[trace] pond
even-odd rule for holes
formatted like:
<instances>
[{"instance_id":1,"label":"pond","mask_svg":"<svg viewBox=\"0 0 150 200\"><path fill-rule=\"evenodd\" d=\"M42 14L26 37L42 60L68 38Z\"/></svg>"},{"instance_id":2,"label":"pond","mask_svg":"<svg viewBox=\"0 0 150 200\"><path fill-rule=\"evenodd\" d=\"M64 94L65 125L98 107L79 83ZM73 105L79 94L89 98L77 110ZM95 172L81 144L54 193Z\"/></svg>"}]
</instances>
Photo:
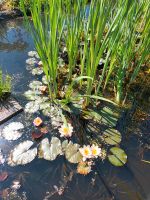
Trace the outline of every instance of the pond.
<instances>
[{"instance_id":1,"label":"pond","mask_svg":"<svg viewBox=\"0 0 150 200\"><path fill-rule=\"evenodd\" d=\"M150 123L148 117L149 111L145 111L146 117L139 119L138 124L134 117L134 112L136 105L133 105L133 111L127 112L123 119L118 125L117 129L121 131L124 141L122 145L128 156L128 161L126 165L122 167L116 167L112 165L107 161L100 162L95 165L91 173L85 176L76 173L76 165L69 163L63 156L59 156L55 161L45 161L47 160L37 158L28 165L11 167L5 162L4 164L0 164L0 172L7 172L8 176L6 180L0 182L0 199L16 199L43 200L49 199L52 200L86 200L110 200L114 199L119 200L149 200L150 198L149 184L150 176L150 165L147 163L140 160L150 160L150 153L148 152L150 143L149 138ZM0 22L0 65L3 71L9 73L13 78L13 89L12 94L20 103L24 107L28 100L22 94L29 89L28 87L29 83L34 79L33 76L26 67L26 61L28 58L28 52L34 50L34 45L31 36L26 30L22 19L17 19L8 21ZM39 145L39 141L34 141L31 134L34 130L33 123L33 119L38 115L28 115L24 112L22 112L4 124L0 126L1 131L9 122L21 122L25 127L22 137L15 141L8 141L0 137L0 148L2 151L5 158L14 147L14 146L26 140L32 140L35 146ZM43 116L39 116L44 120L44 124L49 127L49 135L53 134L56 135L55 130L52 130L49 124L49 118ZM14 181L18 181L21 186L16 190L13 190Z\"/></svg>"}]
</instances>

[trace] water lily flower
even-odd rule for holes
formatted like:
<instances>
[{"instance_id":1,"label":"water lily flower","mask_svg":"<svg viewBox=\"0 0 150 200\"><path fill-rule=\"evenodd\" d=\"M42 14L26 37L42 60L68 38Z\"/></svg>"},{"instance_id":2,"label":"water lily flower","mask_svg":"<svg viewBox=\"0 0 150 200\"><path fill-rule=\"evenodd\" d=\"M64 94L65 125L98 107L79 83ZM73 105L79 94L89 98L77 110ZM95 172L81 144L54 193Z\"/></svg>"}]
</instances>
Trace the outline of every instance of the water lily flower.
<instances>
[{"instance_id":1,"label":"water lily flower","mask_svg":"<svg viewBox=\"0 0 150 200\"><path fill-rule=\"evenodd\" d=\"M66 126L66 124L63 124L59 130L60 135L61 133L60 137L71 137L72 136L73 128L71 124L69 122Z\"/></svg>"},{"instance_id":2,"label":"water lily flower","mask_svg":"<svg viewBox=\"0 0 150 200\"><path fill-rule=\"evenodd\" d=\"M101 155L101 148L100 148L96 145L93 144L91 147L92 154L93 155L91 156L96 158Z\"/></svg>"},{"instance_id":3,"label":"water lily flower","mask_svg":"<svg viewBox=\"0 0 150 200\"><path fill-rule=\"evenodd\" d=\"M87 162L83 162L83 161L79 163L77 167L77 173L84 175L86 175L90 173L91 171L91 164L90 166Z\"/></svg>"},{"instance_id":4,"label":"water lily flower","mask_svg":"<svg viewBox=\"0 0 150 200\"><path fill-rule=\"evenodd\" d=\"M39 117L38 117L34 119L33 124L38 127L39 126L43 123L42 119Z\"/></svg>"},{"instance_id":5,"label":"water lily flower","mask_svg":"<svg viewBox=\"0 0 150 200\"><path fill-rule=\"evenodd\" d=\"M89 145L87 146L84 145L83 148L79 148L79 150L83 157L83 161L86 161L84 160L88 159L92 157L92 153L91 148Z\"/></svg>"}]
</instances>

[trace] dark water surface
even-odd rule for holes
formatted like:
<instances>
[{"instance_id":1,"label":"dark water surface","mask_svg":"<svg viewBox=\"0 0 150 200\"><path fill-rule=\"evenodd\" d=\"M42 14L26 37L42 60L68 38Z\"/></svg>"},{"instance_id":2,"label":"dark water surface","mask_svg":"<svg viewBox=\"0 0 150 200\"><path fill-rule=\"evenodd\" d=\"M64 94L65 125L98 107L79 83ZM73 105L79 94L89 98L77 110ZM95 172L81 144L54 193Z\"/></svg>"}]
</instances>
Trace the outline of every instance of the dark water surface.
<instances>
[{"instance_id":1,"label":"dark water surface","mask_svg":"<svg viewBox=\"0 0 150 200\"><path fill-rule=\"evenodd\" d=\"M150 164L142 162L141 159L150 160L150 154L148 151L149 147L150 123L148 119L144 119L138 124L130 125L127 123L125 128L121 123L117 126L123 135L123 139L122 146L128 154L128 162L126 166L119 168L112 166L107 160L96 165L91 173L87 176L77 175L75 172L76 167L74 164L70 164L61 156L52 162L37 158L32 162L24 166L11 167L6 164L4 166L0 164L0 171L7 171L9 175L8 179L4 182L0 182L0 192L6 188L10 188L13 180L20 180L22 186L18 191L18 195L20 195L24 192L26 192L27 199L32 200L42 200L46 199L55 200L110 200L114 199L119 200L150 200ZM18 19L5 22L0 22L0 65L5 73L6 72L13 76L13 94L20 102L23 107L25 105L26 101L22 94L28 89L28 84L34 78L26 69L25 62L28 57L27 53L31 50L34 50L34 45L30 35L25 29L23 24L22 19ZM27 139L31 140L32 122L35 116L32 119L23 112L0 127L1 128L8 123L12 121L20 121L26 126L23 137L14 142L9 142L0 138L0 149L7 155L14 146ZM59 195L56 191L55 186L65 188L63 195ZM128 134L128 128L130 128L130 134Z\"/></svg>"}]
</instances>

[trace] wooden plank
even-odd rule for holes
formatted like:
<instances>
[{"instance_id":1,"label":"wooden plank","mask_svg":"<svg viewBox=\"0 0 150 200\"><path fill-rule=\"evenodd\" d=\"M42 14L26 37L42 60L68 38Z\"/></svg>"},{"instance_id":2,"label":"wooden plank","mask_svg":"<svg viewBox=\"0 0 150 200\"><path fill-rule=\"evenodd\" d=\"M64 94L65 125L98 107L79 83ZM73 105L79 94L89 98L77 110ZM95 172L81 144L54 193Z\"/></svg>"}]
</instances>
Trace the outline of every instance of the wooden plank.
<instances>
[{"instance_id":1,"label":"wooden plank","mask_svg":"<svg viewBox=\"0 0 150 200\"><path fill-rule=\"evenodd\" d=\"M20 112L24 110L23 109L19 103L12 97L7 98L5 101L0 102L0 125L8 120Z\"/></svg>"}]
</instances>

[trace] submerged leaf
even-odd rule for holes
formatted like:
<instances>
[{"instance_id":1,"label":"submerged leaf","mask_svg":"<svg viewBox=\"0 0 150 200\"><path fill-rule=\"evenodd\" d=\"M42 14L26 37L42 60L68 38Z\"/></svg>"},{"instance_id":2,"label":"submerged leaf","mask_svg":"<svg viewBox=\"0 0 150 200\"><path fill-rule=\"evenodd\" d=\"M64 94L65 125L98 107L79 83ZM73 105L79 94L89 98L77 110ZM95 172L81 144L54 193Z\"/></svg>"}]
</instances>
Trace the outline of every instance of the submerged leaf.
<instances>
[{"instance_id":1,"label":"submerged leaf","mask_svg":"<svg viewBox=\"0 0 150 200\"><path fill-rule=\"evenodd\" d=\"M31 162L36 156L37 154L37 149L36 147L32 149L29 148L33 145L33 142L28 140L26 141L25 141L21 143L14 148L14 150L12 150L8 158L8 163L10 166L23 165L24 165Z\"/></svg>"},{"instance_id":2,"label":"submerged leaf","mask_svg":"<svg viewBox=\"0 0 150 200\"><path fill-rule=\"evenodd\" d=\"M4 172L0 172L0 182L1 182L5 181L8 177L8 174L5 170Z\"/></svg>"},{"instance_id":3,"label":"submerged leaf","mask_svg":"<svg viewBox=\"0 0 150 200\"><path fill-rule=\"evenodd\" d=\"M119 131L115 129L110 128L106 130L105 131L103 134L104 139L106 143L112 145L116 145L120 143L121 141L121 135Z\"/></svg>"},{"instance_id":4,"label":"submerged leaf","mask_svg":"<svg viewBox=\"0 0 150 200\"><path fill-rule=\"evenodd\" d=\"M115 166L123 166L127 161L127 156L123 149L122 149L118 147L113 147L110 149L111 155L108 155L108 160Z\"/></svg>"},{"instance_id":5,"label":"submerged leaf","mask_svg":"<svg viewBox=\"0 0 150 200\"><path fill-rule=\"evenodd\" d=\"M32 135L33 140L34 139L38 139L42 137L44 133L40 132L40 133L33 132Z\"/></svg>"}]
</instances>

